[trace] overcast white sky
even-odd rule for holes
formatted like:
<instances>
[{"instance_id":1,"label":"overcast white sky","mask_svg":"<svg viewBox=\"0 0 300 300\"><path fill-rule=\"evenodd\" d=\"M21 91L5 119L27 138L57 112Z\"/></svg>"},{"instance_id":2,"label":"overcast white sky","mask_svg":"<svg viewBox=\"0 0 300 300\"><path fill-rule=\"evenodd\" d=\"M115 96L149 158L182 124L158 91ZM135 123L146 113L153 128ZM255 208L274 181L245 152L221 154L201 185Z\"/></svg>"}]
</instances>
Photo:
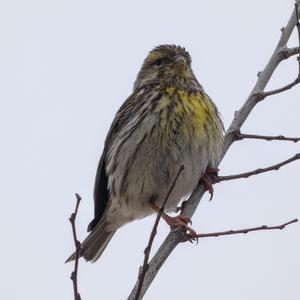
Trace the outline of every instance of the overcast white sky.
<instances>
[{"instance_id":1,"label":"overcast white sky","mask_svg":"<svg viewBox=\"0 0 300 300\"><path fill-rule=\"evenodd\" d=\"M219 107L226 127L230 124L234 111L240 107L255 83L257 72L263 68L270 56L280 36L280 29L287 21L293 7L293 0L211 1L174 0L158 1L83 1L73 0L31 1L5 1L0 2L0 75L1 187L0 230L1 242L0 271L1 299L74 299L70 277L72 266L63 263L74 247L68 218L75 204L74 193L78 192L83 198L78 219L78 233L81 240L85 237L87 225L92 218L93 208L92 192L95 173L107 131L117 109L131 92L134 80L144 58L154 46L164 43L184 45L192 55L195 74ZM171 256L147 293L145 299L171 299L292 300L299 300L300 242L299 238L300 226L296 224L280 232L257 232L246 235L200 240L198 247L188 243L179 246ZM205 195L193 219L193 227L200 232L231 229L268 224L278 224L300 216L299 181L299 161L279 171L244 180L219 184L215 188L215 197L211 203ZM114 237L100 260L94 264L82 262L80 266L79 285L83 300L114 299L126 299L137 277L137 270L142 261L142 254L155 218L151 217L122 228ZM299 136L300 86L290 91L273 97L258 105L244 126L244 131L249 133ZM269 165L287 158L300 150L299 144L261 141L246 141L233 145L221 166L221 174L230 174ZM294 57L280 67L268 88L278 87L296 78L297 65ZM158 236L155 242L156 249L169 230L165 224L160 224ZM297 46L295 34L290 45Z\"/></svg>"}]
</instances>

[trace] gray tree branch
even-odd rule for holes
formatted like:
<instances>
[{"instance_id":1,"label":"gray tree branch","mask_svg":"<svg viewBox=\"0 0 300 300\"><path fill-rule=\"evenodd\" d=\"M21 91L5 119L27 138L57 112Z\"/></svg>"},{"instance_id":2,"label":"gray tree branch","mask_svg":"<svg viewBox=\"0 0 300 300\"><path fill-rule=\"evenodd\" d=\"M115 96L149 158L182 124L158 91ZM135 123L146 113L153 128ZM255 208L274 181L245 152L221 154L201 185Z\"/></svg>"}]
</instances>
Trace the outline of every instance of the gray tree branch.
<instances>
[{"instance_id":1,"label":"gray tree branch","mask_svg":"<svg viewBox=\"0 0 300 300\"><path fill-rule=\"evenodd\" d=\"M240 133L242 132L238 131L234 134L236 135L236 140L251 139L263 140L270 141L290 141L296 143L300 141L300 137L288 137L281 135L273 136L259 135Z\"/></svg>"},{"instance_id":2,"label":"gray tree branch","mask_svg":"<svg viewBox=\"0 0 300 300\"><path fill-rule=\"evenodd\" d=\"M81 300L81 298L78 287L78 283L77 279L79 263L80 254L81 248L81 244L78 239L77 237L76 224L76 219L81 199L80 195L76 193L75 195L76 197L76 205L75 210L71 215L69 219L70 223L71 223L75 249L74 270L71 274L71 279L73 283L74 297L75 300Z\"/></svg>"},{"instance_id":3,"label":"gray tree branch","mask_svg":"<svg viewBox=\"0 0 300 300\"><path fill-rule=\"evenodd\" d=\"M215 183L218 183L224 181L234 180L244 178L246 178L263 173L278 170L282 167L295 161L300 159L300 153L297 153L297 154L290 158L286 160L271 166L264 168L260 168L250 171L238 174L225 176L218 176L215 181Z\"/></svg>"},{"instance_id":4,"label":"gray tree branch","mask_svg":"<svg viewBox=\"0 0 300 300\"><path fill-rule=\"evenodd\" d=\"M246 228L241 229L237 230L229 230L225 231L208 233L198 234L197 236L198 240L199 238L216 237L228 235L245 234L250 233L248 232L267 230L283 230L285 227L297 222L299 221L296 219L294 219L290 221L282 224L280 225L270 226L264 225L256 227Z\"/></svg>"},{"instance_id":5,"label":"gray tree branch","mask_svg":"<svg viewBox=\"0 0 300 300\"><path fill-rule=\"evenodd\" d=\"M229 148L235 140L235 134L242 126L253 109L265 97L262 97L265 88L278 65L286 58L299 52L299 48L287 48L287 43L290 38L292 32L298 22L295 8L286 26L281 31L281 35L278 43L263 71L259 72L257 81L249 96L241 108L236 112L233 120L226 133L221 157L221 161ZM142 299L144 295L159 271L161 267L175 248L180 242L185 241L185 238L181 229L175 229L170 232L150 262L145 277L140 299ZM181 214L190 217L193 215L205 191L203 184L200 184L186 202L182 211ZM138 281L137 281L127 300L133 300L135 297L138 285ZM300 5L300 0L296 0L296 3Z\"/></svg>"}]
</instances>

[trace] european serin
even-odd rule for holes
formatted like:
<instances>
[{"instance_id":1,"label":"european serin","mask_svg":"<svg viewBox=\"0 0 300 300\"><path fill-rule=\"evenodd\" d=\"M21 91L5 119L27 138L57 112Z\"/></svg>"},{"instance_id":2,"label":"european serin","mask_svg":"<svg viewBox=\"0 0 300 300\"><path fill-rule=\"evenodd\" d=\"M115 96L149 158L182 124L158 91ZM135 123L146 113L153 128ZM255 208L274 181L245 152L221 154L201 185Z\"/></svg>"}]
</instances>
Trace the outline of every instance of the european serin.
<instances>
[{"instance_id":1,"label":"european serin","mask_svg":"<svg viewBox=\"0 0 300 300\"><path fill-rule=\"evenodd\" d=\"M99 258L110 240L118 228L127 223L150 215L161 206L169 188L181 165L185 168L180 175L165 207L165 211L175 211L179 202L193 191L208 168L216 168L220 157L223 138L223 125L215 105L197 80L191 68L191 58L188 52L182 47L171 45L161 45L152 50L145 60L134 84L132 95L126 100L117 113L106 138L104 149L99 163L94 187L95 217L88 227L89 234L82 244L82 255L86 260L94 262ZM163 216L170 225L181 226L192 233L194 232L186 225L188 218L178 217ZM74 259L74 255L68 259Z\"/></svg>"}]
</instances>

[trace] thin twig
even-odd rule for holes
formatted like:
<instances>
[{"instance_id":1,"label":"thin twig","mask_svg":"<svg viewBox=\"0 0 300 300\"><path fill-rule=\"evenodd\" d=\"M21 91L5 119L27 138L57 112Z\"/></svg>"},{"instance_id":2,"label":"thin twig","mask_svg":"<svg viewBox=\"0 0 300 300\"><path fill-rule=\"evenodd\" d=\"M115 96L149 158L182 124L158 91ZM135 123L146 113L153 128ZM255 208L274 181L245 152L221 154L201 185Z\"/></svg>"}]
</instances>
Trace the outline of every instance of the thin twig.
<instances>
[{"instance_id":1,"label":"thin twig","mask_svg":"<svg viewBox=\"0 0 300 300\"><path fill-rule=\"evenodd\" d=\"M274 136L258 135L241 133L238 129L235 134L236 136L236 140L251 139L256 139L270 141L278 140L279 141L290 141L296 143L300 141L300 137L288 137L281 135Z\"/></svg>"},{"instance_id":2,"label":"thin twig","mask_svg":"<svg viewBox=\"0 0 300 300\"><path fill-rule=\"evenodd\" d=\"M78 283L77 279L79 263L80 254L81 248L81 244L78 240L77 238L76 225L75 223L81 198L77 193L75 195L77 200L75 210L71 215L69 219L70 222L72 226L73 237L76 251L75 254L74 270L71 275L71 279L73 283L74 295L74 299L77 300L81 300L81 298L80 294L78 290Z\"/></svg>"},{"instance_id":3,"label":"thin twig","mask_svg":"<svg viewBox=\"0 0 300 300\"><path fill-rule=\"evenodd\" d=\"M282 92L286 91L290 89L296 85L299 84L300 80L300 76L298 73L298 77L292 82L280 88L276 89L266 92L262 92L261 95L262 99L263 99L269 96L281 93Z\"/></svg>"},{"instance_id":4,"label":"thin twig","mask_svg":"<svg viewBox=\"0 0 300 300\"><path fill-rule=\"evenodd\" d=\"M155 222L153 226L147 246L144 251L144 259L142 268L139 273L139 282L136 294L134 300L139 300L142 289L145 276L146 273L148 269L148 263L151 249L155 236L157 232L157 228L162 215L164 213L164 209L167 202L171 193L174 188L178 178L180 174L183 170L184 168L183 164L179 169L177 173L175 178L172 183L165 198L162 206L157 214Z\"/></svg>"},{"instance_id":5,"label":"thin twig","mask_svg":"<svg viewBox=\"0 0 300 300\"><path fill-rule=\"evenodd\" d=\"M290 224L298 222L298 219L294 219L290 221L280 225L274 226L270 226L264 225L257 227L247 228L236 230L231 230L218 232L206 233L201 234L197 234L197 238L216 237L227 235L240 234L246 234L253 231L270 230L277 230L275 229L281 230L283 229Z\"/></svg>"},{"instance_id":6,"label":"thin twig","mask_svg":"<svg viewBox=\"0 0 300 300\"><path fill-rule=\"evenodd\" d=\"M296 160L299 160L300 158L300 153L297 153L297 154L290 158L284 161L266 168L259 168L255 170L239 174L224 176L218 176L215 180L216 183L223 181L236 180L234 179L248 178L248 177L263 173L271 171L280 169L281 167L290 163Z\"/></svg>"},{"instance_id":7,"label":"thin twig","mask_svg":"<svg viewBox=\"0 0 300 300\"><path fill-rule=\"evenodd\" d=\"M300 26L299 17L300 19L299 12L299 8L298 3L295 3L296 19L296 25L298 36L298 40L299 46L300 48ZM298 80L300 77L300 53L297 58L298 62Z\"/></svg>"}]
</instances>

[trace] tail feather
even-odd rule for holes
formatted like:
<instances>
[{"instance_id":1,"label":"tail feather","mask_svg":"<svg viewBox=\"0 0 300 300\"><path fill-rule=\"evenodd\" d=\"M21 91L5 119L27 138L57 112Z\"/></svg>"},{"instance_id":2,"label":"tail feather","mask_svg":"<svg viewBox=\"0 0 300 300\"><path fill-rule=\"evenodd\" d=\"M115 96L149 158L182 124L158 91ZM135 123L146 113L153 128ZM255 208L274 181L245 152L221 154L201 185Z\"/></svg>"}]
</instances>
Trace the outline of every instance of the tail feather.
<instances>
[{"instance_id":1,"label":"tail feather","mask_svg":"<svg viewBox=\"0 0 300 300\"><path fill-rule=\"evenodd\" d=\"M97 261L107 246L112 237L116 231L106 231L106 222L101 222L103 223L98 224L95 228L86 238L82 243L82 250L80 254L80 258L82 256L88 261L94 262ZM75 257L76 253L73 253L66 261L66 263L71 261L75 259Z\"/></svg>"}]
</instances>

